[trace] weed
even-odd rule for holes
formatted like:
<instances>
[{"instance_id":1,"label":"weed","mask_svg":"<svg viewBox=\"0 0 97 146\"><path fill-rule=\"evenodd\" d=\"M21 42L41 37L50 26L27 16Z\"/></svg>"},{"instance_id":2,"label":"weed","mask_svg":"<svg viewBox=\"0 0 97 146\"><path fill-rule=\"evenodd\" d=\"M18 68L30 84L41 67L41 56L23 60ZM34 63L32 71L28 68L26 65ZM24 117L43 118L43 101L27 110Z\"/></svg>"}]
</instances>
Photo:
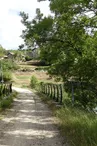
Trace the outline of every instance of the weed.
<instances>
[{"instance_id":1,"label":"weed","mask_svg":"<svg viewBox=\"0 0 97 146\"><path fill-rule=\"evenodd\" d=\"M30 84L32 88L35 88L38 83L38 79L33 75L31 78L31 83Z\"/></svg>"},{"instance_id":2,"label":"weed","mask_svg":"<svg viewBox=\"0 0 97 146\"><path fill-rule=\"evenodd\" d=\"M18 93L14 92L11 94L7 97L7 96L2 98L2 100L0 102L0 109L5 109L10 107L12 102L13 102L13 98L16 98L17 94Z\"/></svg>"}]
</instances>

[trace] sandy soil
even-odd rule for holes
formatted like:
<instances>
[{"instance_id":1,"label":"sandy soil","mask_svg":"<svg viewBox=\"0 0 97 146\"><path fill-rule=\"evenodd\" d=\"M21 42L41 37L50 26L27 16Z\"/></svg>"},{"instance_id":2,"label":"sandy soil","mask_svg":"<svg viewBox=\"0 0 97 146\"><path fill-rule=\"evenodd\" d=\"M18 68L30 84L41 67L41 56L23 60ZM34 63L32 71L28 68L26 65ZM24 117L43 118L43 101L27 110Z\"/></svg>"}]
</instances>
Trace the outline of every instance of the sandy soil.
<instances>
[{"instance_id":1,"label":"sandy soil","mask_svg":"<svg viewBox=\"0 0 97 146\"><path fill-rule=\"evenodd\" d=\"M48 109L47 105L41 102L40 98L35 95L35 94L28 90L27 89L13 88L15 90L19 92L18 96L15 100L11 109L7 110L2 116L2 118L0 121L0 146L68 146L68 144L66 144L66 140L63 139L60 135L58 129L57 123L52 115L51 111Z\"/></svg>"}]
</instances>

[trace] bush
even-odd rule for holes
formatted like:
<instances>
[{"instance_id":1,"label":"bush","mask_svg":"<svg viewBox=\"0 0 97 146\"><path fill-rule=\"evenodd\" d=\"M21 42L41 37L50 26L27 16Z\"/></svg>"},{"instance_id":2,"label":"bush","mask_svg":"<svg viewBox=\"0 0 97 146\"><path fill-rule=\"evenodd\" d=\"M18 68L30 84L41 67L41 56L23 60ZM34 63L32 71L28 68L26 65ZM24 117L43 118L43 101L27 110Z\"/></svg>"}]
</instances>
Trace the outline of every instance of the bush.
<instances>
[{"instance_id":1,"label":"bush","mask_svg":"<svg viewBox=\"0 0 97 146\"><path fill-rule=\"evenodd\" d=\"M68 82L64 84L65 91L68 93L68 96L71 100L72 98L72 92L73 94L74 100L73 102L74 106L79 106L86 109L92 109L97 106L97 100L96 96L97 98L97 94L96 83L95 85L93 84L88 83L84 82L72 81L73 82ZM72 86L73 88L73 93L72 90Z\"/></svg>"},{"instance_id":2,"label":"bush","mask_svg":"<svg viewBox=\"0 0 97 146\"><path fill-rule=\"evenodd\" d=\"M17 94L17 92L14 92L8 96L6 96L2 95L4 96L0 96L1 97L0 100L0 107L1 111L3 109L9 108L11 106L11 102L12 103L14 98L16 98Z\"/></svg>"},{"instance_id":3,"label":"bush","mask_svg":"<svg viewBox=\"0 0 97 146\"><path fill-rule=\"evenodd\" d=\"M29 61L33 59L32 57L26 56L25 59L27 61Z\"/></svg>"},{"instance_id":4,"label":"bush","mask_svg":"<svg viewBox=\"0 0 97 146\"><path fill-rule=\"evenodd\" d=\"M18 67L16 63L11 60L3 60L2 63L2 67L4 71L9 70L14 70L18 69Z\"/></svg>"},{"instance_id":5,"label":"bush","mask_svg":"<svg viewBox=\"0 0 97 146\"><path fill-rule=\"evenodd\" d=\"M12 101L9 97L8 99L3 99L1 103L1 108L4 109L8 107L10 107Z\"/></svg>"},{"instance_id":6,"label":"bush","mask_svg":"<svg viewBox=\"0 0 97 146\"><path fill-rule=\"evenodd\" d=\"M12 96L8 96L10 97L3 98L1 101L0 107L3 109L10 107L13 100L13 97Z\"/></svg>"},{"instance_id":7,"label":"bush","mask_svg":"<svg viewBox=\"0 0 97 146\"><path fill-rule=\"evenodd\" d=\"M34 76L33 77L32 75L30 84L32 88L35 88L36 87L38 83L38 79Z\"/></svg>"},{"instance_id":8,"label":"bush","mask_svg":"<svg viewBox=\"0 0 97 146\"><path fill-rule=\"evenodd\" d=\"M11 79L11 73L8 71L3 71L3 78L4 82L12 80ZM2 81L2 77L0 73L0 83Z\"/></svg>"}]
</instances>

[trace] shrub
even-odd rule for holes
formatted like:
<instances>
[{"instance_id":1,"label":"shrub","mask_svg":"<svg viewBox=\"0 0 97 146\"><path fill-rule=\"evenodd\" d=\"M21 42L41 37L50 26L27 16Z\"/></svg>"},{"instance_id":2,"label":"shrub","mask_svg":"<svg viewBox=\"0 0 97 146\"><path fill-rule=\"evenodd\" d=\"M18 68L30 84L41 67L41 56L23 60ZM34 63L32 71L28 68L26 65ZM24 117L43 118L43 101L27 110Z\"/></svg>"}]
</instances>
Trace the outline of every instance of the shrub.
<instances>
[{"instance_id":1,"label":"shrub","mask_svg":"<svg viewBox=\"0 0 97 146\"><path fill-rule=\"evenodd\" d=\"M76 81L77 82L73 81L75 82L71 81L73 82L67 82L67 83L65 82L64 86L65 90L68 94L70 96L68 96L71 100L73 96L74 100L75 101L72 101L75 106L79 106L86 109L93 109L96 105L97 107L97 100L96 96L97 98L97 93L96 84L92 84L84 82L80 82Z\"/></svg>"},{"instance_id":2,"label":"shrub","mask_svg":"<svg viewBox=\"0 0 97 146\"><path fill-rule=\"evenodd\" d=\"M11 102L9 99L3 99L1 103L1 108L5 109L6 108L10 106Z\"/></svg>"},{"instance_id":3,"label":"shrub","mask_svg":"<svg viewBox=\"0 0 97 146\"><path fill-rule=\"evenodd\" d=\"M8 71L3 71L3 78L4 82L12 80L11 79L11 73ZM0 83L2 80L2 75L0 73Z\"/></svg>"},{"instance_id":4,"label":"shrub","mask_svg":"<svg viewBox=\"0 0 97 146\"><path fill-rule=\"evenodd\" d=\"M2 63L2 67L4 71L7 70L14 70L18 69L18 67L16 63L14 61L10 60L3 60Z\"/></svg>"},{"instance_id":5,"label":"shrub","mask_svg":"<svg viewBox=\"0 0 97 146\"><path fill-rule=\"evenodd\" d=\"M3 109L9 108L11 106L11 102L12 103L14 98L16 98L17 94L17 92L14 92L8 96L3 96L5 95L0 96L1 97L0 102L0 107L1 111Z\"/></svg>"},{"instance_id":6,"label":"shrub","mask_svg":"<svg viewBox=\"0 0 97 146\"><path fill-rule=\"evenodd\" d=\"M26 56L25 59L27 61L29 61L33 59L32 57Z\"/></svg>"},{"instance_id":7,"label":"shrub","mask_svg":"<svg viewBox=\"0 0 97 146\"><path fill-rule=\"evenodd\" d=\"M35 88L38 83L38 79L33 75L31 78L31 80L30 84L32 88Z\"/></svg>"},{"instance_id":8,"label":"shrub","mask_svg":"<svg viewBox=\"0 0 97 146\"><path fill-rule=\"evenodd\" d=\"M12 96L10 96L1 100L1 104L0 106L3 110L4 109L11 106L11 104L13 100Z\"/></svg>"}]
</instances>

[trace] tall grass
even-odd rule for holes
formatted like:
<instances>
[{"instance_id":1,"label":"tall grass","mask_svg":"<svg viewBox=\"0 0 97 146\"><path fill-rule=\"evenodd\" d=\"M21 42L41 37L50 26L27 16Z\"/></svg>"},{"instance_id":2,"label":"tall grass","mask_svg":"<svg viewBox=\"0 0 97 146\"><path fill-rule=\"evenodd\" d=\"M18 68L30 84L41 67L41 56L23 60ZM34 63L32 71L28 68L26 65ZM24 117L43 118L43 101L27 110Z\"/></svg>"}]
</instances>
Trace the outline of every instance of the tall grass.
<instances>
[{"instance_id":1,"label":"tall grass","mask_svg":"<svg viewBox=\"0 0 97 146\"><path fill-rule=\"evenodd\" d=\"M62 134L66 135L70 142L72 146L97 146L97 116L95 114L86 112L78 109L79 108L66 107L64 108L59 109L56 111L56 115L60 120L60 125L62 133Z\"/></svg>"},{"instance_id":2,"label":"tall grass","mask_svg":"<svg viewBox=\"0 0 97 146\"><path fill-rule=\"evenodd\" d=\"M10 95L6 96L2 95L2 98L0 95L0 111L4 110L5 109L10 107L12 103L14 98L16 98L17 94L16 92L12 92ZM6 97L6 98L5 99L5 97Z\"/></svg>"}]
</instances>

